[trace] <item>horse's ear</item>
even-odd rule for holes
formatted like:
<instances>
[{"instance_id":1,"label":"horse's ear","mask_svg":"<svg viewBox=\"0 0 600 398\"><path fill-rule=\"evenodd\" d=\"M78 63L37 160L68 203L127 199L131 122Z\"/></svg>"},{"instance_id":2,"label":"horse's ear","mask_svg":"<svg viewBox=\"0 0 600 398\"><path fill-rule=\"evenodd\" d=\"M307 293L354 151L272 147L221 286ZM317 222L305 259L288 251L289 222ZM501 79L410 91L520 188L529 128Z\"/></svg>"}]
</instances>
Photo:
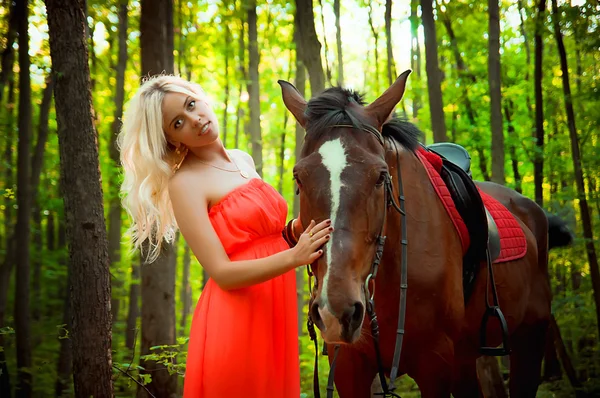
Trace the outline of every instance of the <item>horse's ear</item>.
<instances>
[{"instance_id":1,"label":"horse's ear","mask_svg":"<svg viewBox=\"0 0 600 398\"><path fill-rule=\"evenodd\" d=\"M306 100L303 97L298 91L291 83L282 80L278 80L278 83L281 87L282 91L282 95L284 103L287 108L294 116L301 126L304 128L306 124L306 120L305 111L307 104Z\"/></svg>"},{"instance_id":2,"label":"horse's ear","mask_svg":"<svg viewBox=\"0 0 600 398\"><path fill-rule=\"evenodd\" d=\"M412 70L407 70L401 74L391 86L377 99L366 107L366 111L374 117L378 123L378 128L381 127L390 116L395 107L402 98L405 91L406 81Z\"/></svg>"}]
</instances>

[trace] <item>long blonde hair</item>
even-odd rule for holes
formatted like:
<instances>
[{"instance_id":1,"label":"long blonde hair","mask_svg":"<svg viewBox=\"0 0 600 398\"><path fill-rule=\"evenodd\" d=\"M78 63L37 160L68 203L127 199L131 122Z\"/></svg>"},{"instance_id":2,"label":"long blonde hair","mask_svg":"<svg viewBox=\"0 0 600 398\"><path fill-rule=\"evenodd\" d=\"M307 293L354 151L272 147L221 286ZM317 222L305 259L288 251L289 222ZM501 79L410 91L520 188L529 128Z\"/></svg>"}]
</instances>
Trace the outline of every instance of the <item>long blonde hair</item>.
<instances>
[{"instance_id":1,"label":"long blonde hair","mask_svg":"<svg viewBox=\"0 0 600 398\"><path fill-rule=\"evenodd\" d=\"M206 96L200 86L191 83L179 77L170 75L156 75L145 80L137 92L127 105L123 118L123 125L117 141L124 173L124 178L121 188L121 194L123 206L132 218L132 223L128 231L132 241L134 250L141 249L144 242L149 240L146 262L155 262L161 251L163 241L172 242L177 228L168 191L168 182L173 172L174 155L173 150L169 148L163 127L162 103L166 94L172 92L185 94L197 98Z\"/></svg>"}]
</instances>

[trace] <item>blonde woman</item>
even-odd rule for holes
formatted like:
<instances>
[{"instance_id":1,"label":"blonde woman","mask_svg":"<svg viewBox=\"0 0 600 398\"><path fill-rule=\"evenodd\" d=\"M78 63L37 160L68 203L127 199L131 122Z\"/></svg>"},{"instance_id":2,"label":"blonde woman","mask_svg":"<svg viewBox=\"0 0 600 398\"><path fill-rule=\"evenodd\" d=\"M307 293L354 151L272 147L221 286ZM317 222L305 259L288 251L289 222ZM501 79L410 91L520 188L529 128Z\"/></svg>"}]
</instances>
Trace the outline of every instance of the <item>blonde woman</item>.
<instances>
[{"instance_id":1,"label":"blonde woman","mask_svg":"<svg viewBox=\"0 0 600 398\"><path fill-rule=\"evenodd\" d=\"M146 80L127 106L119 139L124 175L122 190L124 205L133 220L130 234L136 249L149 240L148 261L154 261L160 252L163 241L171 241L177 228L210 277L195 310L191 328L183 397L298 397L300 393L296 306L295 267L314 262L322 254L321 246L327 242L333 229L328 219L316 225L313 220L304 231L298 220L291 220L286 227L287 203L275 190L258 176L252 158L241 150L227 150L219 138L218 121L201 87L178 77L161 75Z\"/></svg>"}]
</instances>

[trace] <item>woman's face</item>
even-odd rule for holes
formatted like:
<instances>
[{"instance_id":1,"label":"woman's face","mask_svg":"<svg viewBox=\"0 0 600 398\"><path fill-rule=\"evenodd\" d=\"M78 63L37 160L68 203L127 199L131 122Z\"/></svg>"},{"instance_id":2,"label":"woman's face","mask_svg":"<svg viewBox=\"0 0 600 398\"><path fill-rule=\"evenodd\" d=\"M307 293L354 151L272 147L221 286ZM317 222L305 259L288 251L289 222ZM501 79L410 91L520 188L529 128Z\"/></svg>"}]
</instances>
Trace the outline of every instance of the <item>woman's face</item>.
<instances>
[{"instance_id":1,"label":"woman's face","mask_svg":"<svg viewBox=\"0 0 600 398\"><path fill-rule=\"evenodd\" d=\"M193 97L186 94L174 92L166 93L162 103L163 123L163 128L169 142L177 146L177 142L189 147L199 147L213 142L218 138L219 132L216 116L203 95L197 95Z\"/></svg>"}]
</instances>

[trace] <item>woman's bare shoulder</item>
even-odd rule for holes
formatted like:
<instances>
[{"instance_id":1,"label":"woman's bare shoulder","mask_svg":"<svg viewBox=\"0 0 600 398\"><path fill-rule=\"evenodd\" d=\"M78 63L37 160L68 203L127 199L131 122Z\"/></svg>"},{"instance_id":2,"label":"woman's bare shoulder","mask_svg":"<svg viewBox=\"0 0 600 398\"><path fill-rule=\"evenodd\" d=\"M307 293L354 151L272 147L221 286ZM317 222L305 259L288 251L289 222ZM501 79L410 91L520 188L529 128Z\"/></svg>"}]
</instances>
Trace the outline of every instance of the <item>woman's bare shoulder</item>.
<instances>
[{"instance_id":1,"label":"woman's bare shoulder","mask_svg":"<svg viewBox=\"0 0 600 398\"><path fill-rule=\"evenodd\" d=\"M193 197L198 199L205 198L207 193L203 184L199 183L199 179L201 178L196 170L190 169L186 169L184 170L180 170L173 175L169 180L168 185L169 194L171 198L180 196L193 195Z\"/></svg>"},{"instance_id":2,"label":"woman's bare shoulder","mask_svg":"<svg viewBox=\"0 0 600 398\"><path fill-rule=\"evenodd\" d=\"M251 155L244 151L239 149L230 149L232 150L228 150L231 156L235 156L236 160L241 160L255 168L254 160L253 159Z\"/></svg>"}]
</instances>

